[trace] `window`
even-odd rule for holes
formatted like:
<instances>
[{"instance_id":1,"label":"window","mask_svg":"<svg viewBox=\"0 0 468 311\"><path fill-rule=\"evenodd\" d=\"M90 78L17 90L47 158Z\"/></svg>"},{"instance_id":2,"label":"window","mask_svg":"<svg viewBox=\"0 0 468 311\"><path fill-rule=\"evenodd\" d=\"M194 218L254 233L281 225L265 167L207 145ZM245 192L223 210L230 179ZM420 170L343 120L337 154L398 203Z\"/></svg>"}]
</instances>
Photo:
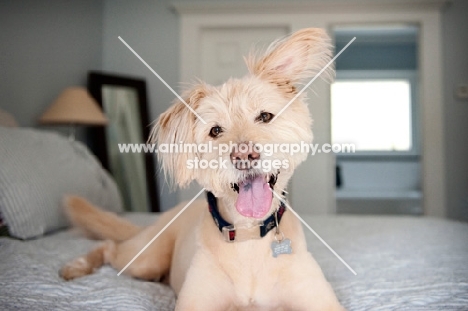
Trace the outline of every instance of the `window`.
<instances>
[{"instance_id":1,"label":"window","mask_svg":"<svg viewBox=\"0 0 468 311\"><path fill-rule=\"evenodd\" d=\"M379 73L380 77L369 77L373 74L362 72L353 72L342 78L338 77L331 87L332 142L340 144L355 144L356 154L378 154L415 153L417 148L414 110L414 78L408 73L404 74L395 72Z\"/></svg>"}]
</instances>

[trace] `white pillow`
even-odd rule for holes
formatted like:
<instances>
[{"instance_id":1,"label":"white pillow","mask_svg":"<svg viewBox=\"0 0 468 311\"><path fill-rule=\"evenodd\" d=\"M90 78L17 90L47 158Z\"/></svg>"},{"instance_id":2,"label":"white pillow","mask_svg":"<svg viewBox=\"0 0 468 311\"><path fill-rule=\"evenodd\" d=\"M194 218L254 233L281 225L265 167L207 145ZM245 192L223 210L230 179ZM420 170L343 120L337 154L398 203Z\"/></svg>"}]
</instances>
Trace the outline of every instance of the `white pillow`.
<instances>
[{"instance_id":1,"label":"white pillow","mask_svg":"<svg viewBox=\"0 0 468 311\"><path fill-rule=\"evenodd\" d=\"M22 128L6 128L0 127L0 214L8 227L10 235L22 239L37 237L51 231L66 227L69 224L63 212L62 202L65 195L70 194L78 195L105 209L116 212L122 212L122 202L117 186L111 177L101 166L99 162L84 145L76 141L72 142L56 133Z\"/></svg>"}]
</instances>

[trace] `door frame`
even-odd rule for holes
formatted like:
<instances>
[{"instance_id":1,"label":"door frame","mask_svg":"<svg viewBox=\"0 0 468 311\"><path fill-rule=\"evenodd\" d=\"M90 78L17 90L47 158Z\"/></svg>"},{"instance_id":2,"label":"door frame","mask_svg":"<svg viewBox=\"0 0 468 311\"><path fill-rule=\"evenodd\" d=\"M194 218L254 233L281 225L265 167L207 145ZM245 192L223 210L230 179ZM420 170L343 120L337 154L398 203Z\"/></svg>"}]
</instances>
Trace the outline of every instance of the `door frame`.
<instances>
[{"instance_id":1,"label":"door frame","mask_svg":"<svg viewBox=\"0 0 468 311\"><path fill-rule=\"evenodd\" d=\"M384 24L407 23L416 24L420 26L419 59L420 77L419 106L421 121L421 153L423 200L424 215L442 217L446 216L446 183L444 145L443 101L442 92L441 10L448 1L442 0L417 0L409 2L391 0L377 1L364 1L339 1L327 2L323 1L303 2L296 3L263 1L259 2L200 3L177 2L172 5L180 15L180 81L191 81L200 74L199 62L201 49L199 44L202 31L206 28L286 26L292 32L305 27L318 27L327 29L330 34L333 27L344 24ZM304 162L294 175L290 186L292 206L298 210L316 214L336 213L335 186L335 159L333 155L320 154ZM314 129L315 142L320 144L330 142L330 94L328 85L318 81L314 85L314 91L321 96L311 96L309 102L315 121ZM191 198L190 194L197 193L196 189L188 192L181 191L180 198Z\"/></svg>"}]
</instances>

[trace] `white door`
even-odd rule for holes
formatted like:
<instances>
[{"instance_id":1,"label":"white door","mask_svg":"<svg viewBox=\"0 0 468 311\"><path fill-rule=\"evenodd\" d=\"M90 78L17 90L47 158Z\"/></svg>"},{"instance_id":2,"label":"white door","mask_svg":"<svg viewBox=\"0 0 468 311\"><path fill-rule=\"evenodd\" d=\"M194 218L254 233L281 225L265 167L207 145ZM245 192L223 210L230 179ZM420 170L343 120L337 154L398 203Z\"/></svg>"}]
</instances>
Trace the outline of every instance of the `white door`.
<instances>
[{"instance_id":1,"label":"white door","mask_svg":"<svg viewBox=\"0 0 468 311\"><path fill-rule=\"evenodd\" d=\"M265 49L273 41L288 34L289 30L284 27L232 27L228 28L224 27L222 28L212 28L204 29L201 34L201 79L211 84L216 85L222 84L231 77L235 78L239 78L243 76L248 72L243 57L248 55L254 48L261 49Z\"/></svg>"}]
</instances>

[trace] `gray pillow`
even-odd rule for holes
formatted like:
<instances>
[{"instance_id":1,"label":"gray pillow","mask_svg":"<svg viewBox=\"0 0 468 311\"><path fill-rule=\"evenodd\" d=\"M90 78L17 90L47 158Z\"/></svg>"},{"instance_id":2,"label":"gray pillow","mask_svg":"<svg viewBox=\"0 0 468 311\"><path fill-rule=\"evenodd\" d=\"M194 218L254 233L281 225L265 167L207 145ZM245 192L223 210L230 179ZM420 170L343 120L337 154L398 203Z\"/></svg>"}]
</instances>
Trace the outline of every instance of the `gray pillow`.
<instances>
[{"instance_id":1,"label":"gray pillow","mask_svg":"<svg viewBox=\"0 0 468 311\"><path fill-rule=\"evenodd\" d=\"M54 230L68 226L68 222L63 212L62 202L65 195L70 194L78 195L105 209L116 212L122 212L122 204L120 195L115 183L108 173L103 169L98 161L88 150L84 145L76 141L71 141L55 133L30 129L0 127L0 214L8 227L10 235L22 239L37 237Z\"/></svg>"}]
</instances>

